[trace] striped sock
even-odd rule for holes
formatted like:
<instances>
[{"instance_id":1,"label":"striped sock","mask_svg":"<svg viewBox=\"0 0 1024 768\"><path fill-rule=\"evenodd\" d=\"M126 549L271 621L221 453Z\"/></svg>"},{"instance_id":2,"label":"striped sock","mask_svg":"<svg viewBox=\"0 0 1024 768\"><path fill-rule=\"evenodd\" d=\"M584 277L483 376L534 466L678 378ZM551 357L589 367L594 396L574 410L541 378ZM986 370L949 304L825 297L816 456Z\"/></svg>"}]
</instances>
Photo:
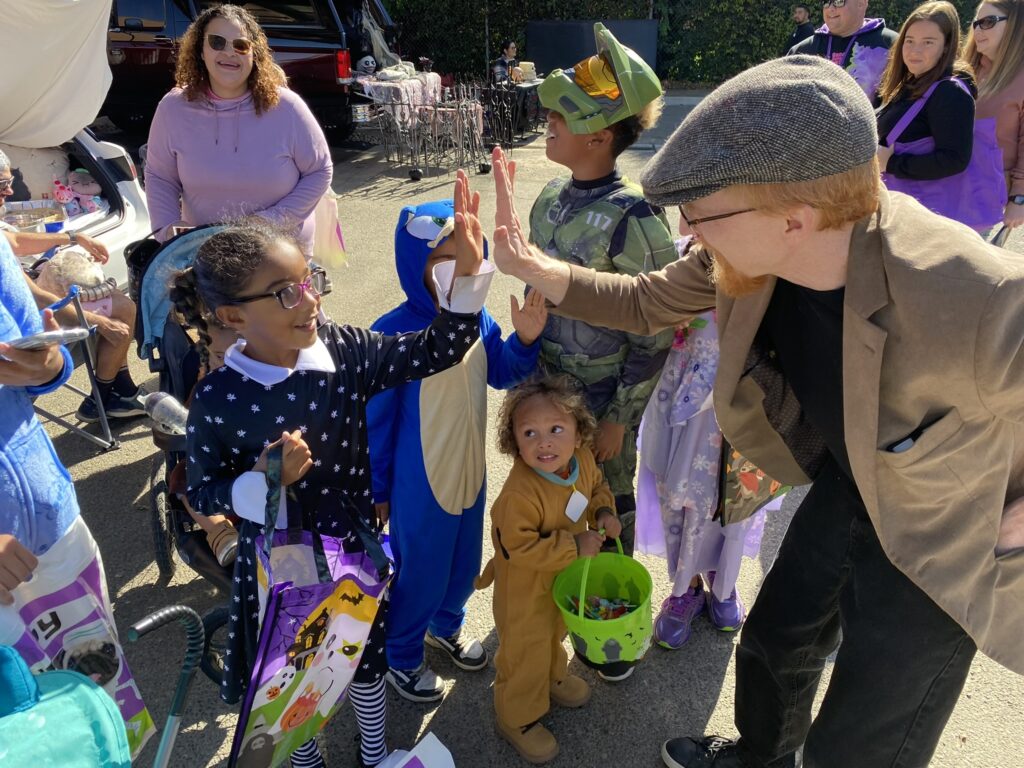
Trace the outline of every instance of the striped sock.
<instances>
[{"instance_id":1,"label":"striped sock","mask_svg":"<svg viewBox=\"0 0 1024 768\"><path fill-rule=\"evenodd\" d=\"M326 765L320 752L318 746L316 739L314 738L303 744L293 752L290 759L292 768L326 768Z\"/></svg>"},{"instance_id":2,"label":"striped sock","mask_svg":"<svg viewBox=\"0 0 1024 768\"><path fill-rule=\"evenodd\" d=\"M354 708L360 733L361 757L365 765L374 766L381 762L388 754L385 741L386 708L385 682L383 677L374 683L352 683L349 688L349 696Z\"/></svg>"}]
</instances>

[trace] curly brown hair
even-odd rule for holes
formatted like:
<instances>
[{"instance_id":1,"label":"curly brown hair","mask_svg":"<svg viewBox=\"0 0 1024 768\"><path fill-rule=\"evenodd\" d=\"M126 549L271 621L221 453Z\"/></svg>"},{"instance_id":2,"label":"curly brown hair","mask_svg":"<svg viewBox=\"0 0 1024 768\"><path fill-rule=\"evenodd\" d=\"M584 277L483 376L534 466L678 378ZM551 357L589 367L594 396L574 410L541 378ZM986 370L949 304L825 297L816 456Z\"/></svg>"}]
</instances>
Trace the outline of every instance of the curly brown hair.
<instances>
[{"instance_id":1,"label":"curly brown hair","mask_svg":"<svg viewBox=\"0 0 1024 768\"><path fill-rule=\"evenodd\" d=\"M611 149L613 157L617 157L636 142L643 132L654 127L660 119L664 104L664 99L660 96L648 104L635 114L610 126L613 136Z\"/></svg>"},{"instance_id":2,"label":"curly brown hair","mask_svg":"<svg viewBox=\"0 0 1024 768\"><path fill-rule=\"evenodd\" d=\"M287 80L283 70L274 62L266 35L253 15L241 6L226 4L207 8L200 13L182 36L175 74L176 85L183 89L187 101L195 101L206 98L210 85L208 72L202 56L207 27L211 20L219 18L234 22L242 27L252 44L253 67L248 79L248 83L257 116L279 104L279 88L287 86Z\"/></svg>"},{"instance_id":3,"label":"curly brown hair","mask_svg":"<svg viewBox=\"0 0 1024 768\"><path fill-rule=\"evenodd\" d=\"M576 420L577 434L582 447L591 448L597 429L597 420L587 406L582 393L573 379L566 375L555 375L530 380L508 391L499 411L497 421L497 443L500 453L512 456L518 456L518 446L515 438L514 419L517 408L528 399L535 396L544 396L559 409Z\"/></svg>"}]
</instances>

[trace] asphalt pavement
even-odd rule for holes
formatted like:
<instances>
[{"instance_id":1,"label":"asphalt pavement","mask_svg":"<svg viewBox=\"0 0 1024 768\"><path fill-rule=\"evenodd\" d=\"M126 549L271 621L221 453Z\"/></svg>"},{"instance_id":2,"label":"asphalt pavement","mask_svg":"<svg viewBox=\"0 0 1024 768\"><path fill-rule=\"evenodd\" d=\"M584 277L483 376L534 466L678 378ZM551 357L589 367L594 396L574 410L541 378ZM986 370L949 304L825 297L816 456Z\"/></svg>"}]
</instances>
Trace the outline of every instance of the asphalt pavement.
<instances>
[{"instance_id":1,"label":"asphalt pavement","mask_svg":"<svg viewBox=\"0 0 1024 768\"><path fill-rule=\"evenodd\" d=\"M660 767L659 746L666 737L707 732L733 735L734 635L717 633L702 616L688 645L674 653L653 647L632 678L621 684L602 683L576 660L570 667L594 685L594 698L583 711L554 709L547 721L562 747L551 768L614 766ZM149 476L156 452L145 419L117 424L121 448L101 454L80 438L49 426L58 453L75 479L81 507L103 554L111 597L121 630L156 608L181 602L204 612L222 600L183 563L168 583L158 577L150 528ZM378 152L352 148L337 151L334 181L351 264L334 275L334 292L325 299L326 310L334 319L364 326L405 299L397 283L393 259L393 229L401 206L450 196L455 175L431 170L421 182L410 182L406 168L387 166ZM389 692L389 744L404 748L431 730L449 747L459 768L499 768L525 765L493 732L491 690L493 665L478 673L462 672L430 648L426 656L439 674L449 679L446 699L433 706L413 705ZM1024 749L1024 680L981 656L973 666L963 695L941 740L932 765L943 768L1019 765ZM192 687L171 765L212 766L225 764L236 719L235 710L220 702L214 684L199 676ZM128 657L153 717L162 725L184 652L184 638L177 628L169 627L127 648ZM744 563L738 592L749 606L774 556L802 490L792 492L781 513L769 518L759 557ZM542 187L560 169L546 161L541 138L512 151L518 166L518 197L523 215ZM668 105L659 128L640 139L642 148L624 154L620 167L633 178L692 105L693 99L679 98ZM321 739L331 767L356 766L355 722L346 708L326 728ZM496 642L488 590L474 594L468 607L467 635L479 637L493 655ZM499 274L492 285L488 306L507 333L511 331L508 296L522 294L519 282ZM493 428L488 437L489 502L493 500L508 470L510 461L495 450ZM640 557L654 577L654 610L671 588L663 560ZM475 175L472 184L482 193L482 216L488 228L493 220L494 198L491 176ZM74 412L77 398L65 392L49 396L48 405L60 412ZM156 382L144 364L133 360L132 370L138 380ZM136 764L149 765L155 753L156 736ZM1011 238L1010 249L1024 255L1024 232ZM878 680L879 697L900 695ZM492 415L502 395L492 390L488 399ZM489 539L485 540L485 559L491 555ZM827 686L827 670L818 700Z\"/></svg>"}]
</instances>

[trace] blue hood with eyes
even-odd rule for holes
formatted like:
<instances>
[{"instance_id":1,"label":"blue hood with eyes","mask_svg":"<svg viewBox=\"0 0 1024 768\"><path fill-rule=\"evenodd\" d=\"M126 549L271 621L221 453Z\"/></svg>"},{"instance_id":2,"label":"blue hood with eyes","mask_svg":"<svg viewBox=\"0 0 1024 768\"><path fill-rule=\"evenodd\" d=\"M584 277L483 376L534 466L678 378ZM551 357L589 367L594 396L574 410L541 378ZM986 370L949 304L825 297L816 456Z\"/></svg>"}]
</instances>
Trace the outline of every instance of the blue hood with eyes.
<instances>
[{"instance_id":1,"label":"blue hood with eyes","mask_svg":"<svg viewBox=\"0 0 1024 768\"><path fill-rule=\"evenodd\" d=\"M424 272L431 252L447 240L454 231L454 208L452 200L448 199L402 208L395 230L395 262L400 284L407 297L406 301L390 312L384 315L372 326L373 330L388 333L415 331L427 327L438 314L433 299L424 282ZM487 255L487 245L485 241L485 259Z\"/></svg>"}]
</instances>

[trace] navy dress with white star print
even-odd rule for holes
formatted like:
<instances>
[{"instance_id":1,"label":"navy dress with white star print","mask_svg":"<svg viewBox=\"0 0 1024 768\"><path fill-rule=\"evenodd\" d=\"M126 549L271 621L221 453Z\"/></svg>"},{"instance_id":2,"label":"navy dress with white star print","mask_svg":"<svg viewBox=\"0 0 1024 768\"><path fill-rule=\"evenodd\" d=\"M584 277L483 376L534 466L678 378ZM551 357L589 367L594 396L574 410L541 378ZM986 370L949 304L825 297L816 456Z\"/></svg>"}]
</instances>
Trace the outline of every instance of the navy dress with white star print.
<instances>
[{"instance_id":1,"label":"navy dress with white star print","mask_svg":"<svg viewBox=\"0 0 1024 768\"><path fill-rule=\"evenodd\" d=\"M432 325L420 332L389 336L362 329L327 323L318 331L336 366L335 373L300 370L275 385L264 385L226 366L212 372L200 382L192 401L187 426L187 496L194 509L205 515L232 514L232 485L241 474L251 470L266 446L280 438L283 431L301 430L310 450L313 466L301 480L288 488L289 518L313 521L321 533L343 539L346 551L363 551L355 517L361 517L364 531L375 526L365 412L366 401L381 390L426 377L456 365L479 336L479 316L440 312ZM255 540L262 526L242 519L228 632L229 637L221 697L230 704L240 700L255 662L258 633ZM387 671L383 629L386 607L382 605L354 682L375 682Z\"/></svg>"}]
</instances>

